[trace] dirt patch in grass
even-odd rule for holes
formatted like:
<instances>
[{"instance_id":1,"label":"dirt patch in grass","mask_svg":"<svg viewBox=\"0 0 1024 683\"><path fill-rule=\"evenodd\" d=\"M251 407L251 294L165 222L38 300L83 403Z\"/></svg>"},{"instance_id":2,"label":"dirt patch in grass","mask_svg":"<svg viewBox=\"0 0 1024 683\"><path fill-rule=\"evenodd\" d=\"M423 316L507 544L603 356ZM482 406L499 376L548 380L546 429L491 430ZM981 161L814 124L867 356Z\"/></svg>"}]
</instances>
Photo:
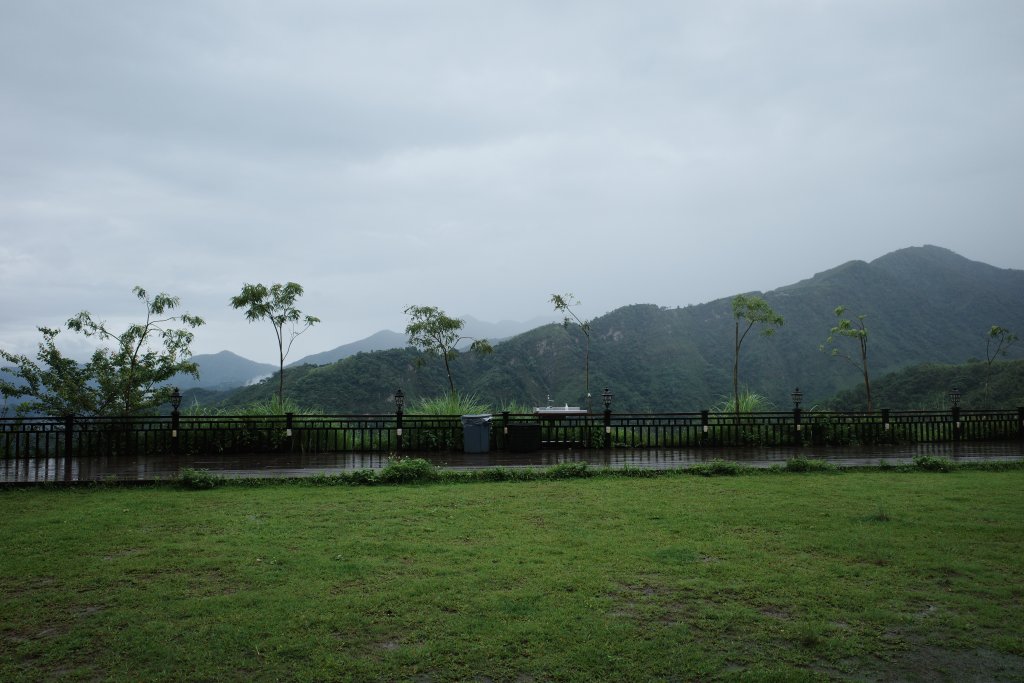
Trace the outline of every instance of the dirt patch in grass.
<instances>
[{"instance_id":1,"label":"dirt patch in grass","mask_svg":"<svg viewBox=\"0 0 1024 683\"><path fill-rule=\"evenodd\" d=\"M899 653L888 661L872 657L870 661L844 661L841 671L829 668L818 668L831 678L842 680L873 681L905 681L913 683L930 683L936 681L947 681L951 683L988 683L1000 681L1024 681L1024 657L983 648L967 649L948 649L932 646L921 646Z\"/></svg>"}]
</instances>

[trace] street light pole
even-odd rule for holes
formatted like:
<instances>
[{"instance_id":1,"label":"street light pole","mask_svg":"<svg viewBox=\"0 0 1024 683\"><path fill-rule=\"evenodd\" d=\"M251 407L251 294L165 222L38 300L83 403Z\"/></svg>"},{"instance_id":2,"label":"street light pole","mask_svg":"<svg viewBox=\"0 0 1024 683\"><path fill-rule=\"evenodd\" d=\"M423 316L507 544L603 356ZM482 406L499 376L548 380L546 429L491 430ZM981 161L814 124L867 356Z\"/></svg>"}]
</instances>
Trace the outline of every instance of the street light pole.
<instances>
[{"instance_id":1,"label":"street light pole","mask_svg":"<svg viewBox=\"0 0 1024 683\"><path fill-rule=\"evenodd\" d=\"M182 400L182 396L178 387L174 387L170 397L170 403L172 408L171 417L171 449L173 454L177 455L179 452L179 440L180 414L179 410Z\"/></svg>"},{"instance_id":2,"label":"street light pole","mask_svg":"<svg viewBox=\"0 0 1024 683\"><path fill-rule=\"evenodd\" d=\"M403 422L405 395L400 387L394 394L394 400L396 412L396 448L398 453L401 453L403 445Z\"/></svg>"},{"instance_id":3,"label":"street light pole","mask_svg":"<svg viewBox=\"0 0 1024 683\"><path fill-rule=\"evenodd\" d=\"M611 406L613 395L609 388L605 387L602 393L602 399L604 407L603 419L604 425L604 449L611 449Z\"/></svg>"}]
</instances>

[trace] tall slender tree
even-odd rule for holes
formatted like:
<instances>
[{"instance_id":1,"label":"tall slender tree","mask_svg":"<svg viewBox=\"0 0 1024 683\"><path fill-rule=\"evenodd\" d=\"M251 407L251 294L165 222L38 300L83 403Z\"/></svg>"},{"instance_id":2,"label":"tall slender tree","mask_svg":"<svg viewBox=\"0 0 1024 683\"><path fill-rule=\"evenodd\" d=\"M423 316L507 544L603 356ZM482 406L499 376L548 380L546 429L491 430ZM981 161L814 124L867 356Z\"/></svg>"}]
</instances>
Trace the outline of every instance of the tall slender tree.
<instances>
[{"instance_id":1,"label":"tall slender tree","mask_svg":"<svg viewBox=\"0 0 1024 683\"><path fill-rule=\"evenodd\" d=\"M834 357L842 358L858 369L861 373L865 389L867 410L871 412L873 408L868 361L868 330L865 323L866 314L858 315L855 320L843 317L845 310L845 306L839 306L833 310L835 315L839 319L837 324L831 328L825 343L819 347L823 352L828 352ZM849 351L838 346L838 336L853 339L857 342L857 354L856 358Z\"/></svg>"},{"instance_id":2,"label":"tall slender tree","mask_svg":"<svg viewBox=\"0 0 1024 683\"><path fill-rule=\"evenodd\" d=\"M456 389L451 370L450 362L458 355L457 346L464 341L471 341L470 349L479 353L489 353L493 350L487 339L476 339L460 334L466 322L459 318L451 318L440 308L429 306L409 306L403 311L411 318L405 330L413 347L427 354L440 356L443 360L451 395L456 395Z\"/></svg>"},{"instance_id":3,"label":"tall slender tree","mask_svg":"<svg viewBox=\"0 0 1024 683\"><path fill-rule=\"evenodd\" d=\"M591 409L591 394L589 388L589 367L591 332L591 321L581 319L572 308L581 304L571 292L564 294L552 294L550 300L556 311L566 314L562 325L567 328L574 323L578 326L585 338L584 364L585 384L585 394L588 413Z\"/></svg>"},{"instance_id":4,"label":"tall slender tree","mask_svg":"<svg viewBox=\"0 0 1024 683\"><path fill-rule=\"evenodd\" d=\"M986 407L990 402L990 382L993 361L1001 355L1005 356L1009 348L1018 341L1018 337L1008 329L997 325L993 325L988 332L986 340L986 376L985 389Z\"/></svg>"},{"instance_id":5,"label":"tall slender tree","mask_svg":"<svg viewBox=\"0 0 1024 683\"><path fill-rule=\"evenodd\" d=\"M284 385L284 363L294 341L300 335L321 320L317 317L303 314L295 305L296 300L304 293L302 286L294 282L288 282L284 284L276 283L268 287L262 284L244 284L240 294L231 298L231 306L236 309L245 309L245 316L251 322L266 320L272 324L277 342L279 360L278 405L284 407L283 389Z\"/></svg>"},{"instance_id":6,"label":"tall slender tree","mask_svg":"<svg viewBox=\"0 0 1024 683\"><path fill-rule=\"evenodd\" d=\"M734 411L738 422L740 411L739 384L739 365L740 353L742 344L750 330L756 325L762 325L761 335L767 337L773 335L777 327L782 326L784 322L783 317L776 313L763 298L752 295L738 295L732 299L732 308L735 325L733 376L734 404Z\"/></svg>"}]
</instances>

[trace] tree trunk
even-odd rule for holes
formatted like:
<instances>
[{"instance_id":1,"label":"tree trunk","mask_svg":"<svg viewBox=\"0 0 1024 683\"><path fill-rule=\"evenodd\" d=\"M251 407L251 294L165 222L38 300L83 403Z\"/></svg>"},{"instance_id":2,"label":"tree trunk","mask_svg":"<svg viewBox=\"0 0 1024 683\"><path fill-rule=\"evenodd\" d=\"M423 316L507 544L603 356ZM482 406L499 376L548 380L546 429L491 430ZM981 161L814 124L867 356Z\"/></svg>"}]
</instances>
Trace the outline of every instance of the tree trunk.
<instances>
[{"instance_id":1,"label":"tree trunk","mask_svg":"<svg viewBox=\"0 0 1024 683\"><path fill-rule=\"evenodd\" d=\"M738 425L740 412L738 392L738 378L739 356L741 340L739 333L739 322L737 319L735 326L735 340L734 355L733 378L734 400L734 410L737 423Z\"/></svg>"}]
</instances>

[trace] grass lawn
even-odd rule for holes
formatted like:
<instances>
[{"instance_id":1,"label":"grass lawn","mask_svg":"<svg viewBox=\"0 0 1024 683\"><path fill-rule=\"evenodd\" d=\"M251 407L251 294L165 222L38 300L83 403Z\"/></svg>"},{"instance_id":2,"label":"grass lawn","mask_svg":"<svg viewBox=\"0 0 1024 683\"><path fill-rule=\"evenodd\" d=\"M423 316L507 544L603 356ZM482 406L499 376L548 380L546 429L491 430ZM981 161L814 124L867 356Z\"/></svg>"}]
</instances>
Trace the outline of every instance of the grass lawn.
<instances>
[{"instance_id":1,"label":"grass lawn","mask_svg":"<svg viewBox=\"0 0 1024 683\"><path fill-rule=\"evenodd\" d=\"M287 484L192 491L160 487L9 490L0 492L0 680L336 680L484 681L613 680L1024 680L1024 469L1004 472L860 472L732 476L598 477L572 480L358 487Z\"/></svg>"}]
</instances>

